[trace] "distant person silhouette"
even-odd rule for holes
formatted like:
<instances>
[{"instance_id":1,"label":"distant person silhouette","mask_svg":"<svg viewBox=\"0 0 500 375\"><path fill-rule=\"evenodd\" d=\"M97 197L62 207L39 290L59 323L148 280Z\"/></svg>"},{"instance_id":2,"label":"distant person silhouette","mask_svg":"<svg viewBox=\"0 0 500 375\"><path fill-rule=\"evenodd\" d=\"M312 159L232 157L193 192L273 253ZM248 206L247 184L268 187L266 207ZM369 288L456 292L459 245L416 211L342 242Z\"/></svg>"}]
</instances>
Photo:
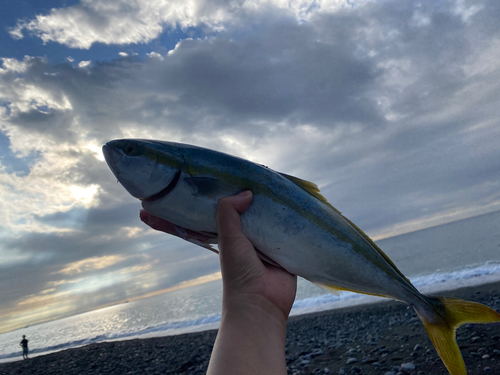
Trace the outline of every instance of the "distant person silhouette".
<instances>
[{"instance_id":1,"label":"distant person silhouette","mask_svg":"<svg viewBox=\"0 0 500 375\"><path fill-rule=\"evenodd\" d=\"M28 340L27 340L25 335L22 335L23 338L19 344L22 347L23 351L23 359L28 359Z\"/></svg>"}]
</instances>

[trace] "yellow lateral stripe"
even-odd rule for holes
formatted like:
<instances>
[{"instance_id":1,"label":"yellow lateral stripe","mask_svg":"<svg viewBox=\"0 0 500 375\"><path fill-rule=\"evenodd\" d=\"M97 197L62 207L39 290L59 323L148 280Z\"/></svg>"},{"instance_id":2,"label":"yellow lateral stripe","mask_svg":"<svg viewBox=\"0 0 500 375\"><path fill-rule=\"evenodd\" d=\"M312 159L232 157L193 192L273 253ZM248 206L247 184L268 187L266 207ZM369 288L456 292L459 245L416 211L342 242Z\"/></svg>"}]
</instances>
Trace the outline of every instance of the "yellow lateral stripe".
<instances>
[{"instance_id":1,"label":"yellow lateral stripe","mask_svg":"<svg viewBox=\"0 0 500 375\"><path fill-rule=\"evenodd\" d=\"M292 176L281 173L280 174L324 203L331 208L340 215L357 231L367 240L392 267L400 276L410 284L412 284L400 270L397 267L393 262L375 243L375 242L358 227L341 213L341 212L328 202L326 198L321 194L319 189L317 185L311 182Z\"/></svg>"}]
</instances>

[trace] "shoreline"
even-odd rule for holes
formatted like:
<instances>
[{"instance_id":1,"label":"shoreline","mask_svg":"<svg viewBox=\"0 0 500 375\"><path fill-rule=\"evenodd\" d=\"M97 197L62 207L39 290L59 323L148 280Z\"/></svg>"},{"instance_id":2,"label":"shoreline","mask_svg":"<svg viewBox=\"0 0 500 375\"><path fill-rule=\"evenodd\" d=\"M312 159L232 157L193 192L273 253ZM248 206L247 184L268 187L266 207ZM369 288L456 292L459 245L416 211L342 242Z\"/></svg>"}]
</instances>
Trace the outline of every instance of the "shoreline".
<instances>
[{"instance_id":1,"label":"shoreline","mask_svg":"<svg viewBox=\"0 0 500 375\"><path fill-rule=\"evenodd\" d=\"M286 358L289 374L342 373L383 374L398 369L404 363L412 363L416 368L406 374L429 374L444 375L448 374L432 346L423 326L412 309L401 303L390 300L380 302L291 316L287 328ZM0 363L0 375L25 373L34 374L140 374L144 373L159 374L205 374L217 329L169 336L108 341L36 356L24 361L19 357L10 362ZM484 325L465 325L457 331L457 339L468 370L468 374L500 373L500 323ZM460 298L483 303L500 311L500 281L476 286L471 286L449 291L438 292L442 296Z\"/></svg>"}]
</instances>

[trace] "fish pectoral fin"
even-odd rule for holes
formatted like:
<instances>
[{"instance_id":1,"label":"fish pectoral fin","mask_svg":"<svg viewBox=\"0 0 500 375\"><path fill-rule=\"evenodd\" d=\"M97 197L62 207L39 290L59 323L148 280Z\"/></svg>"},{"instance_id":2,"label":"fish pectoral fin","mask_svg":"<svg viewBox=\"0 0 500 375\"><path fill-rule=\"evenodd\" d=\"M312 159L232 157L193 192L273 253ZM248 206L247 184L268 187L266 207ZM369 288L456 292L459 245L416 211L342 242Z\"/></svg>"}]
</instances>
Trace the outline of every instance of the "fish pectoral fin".
<instances>
[{"instance_id":1,"label":"fish pectoral fin","mask_svg":"<svg viewBox=\"0 0 500 375\"><path fill-rule=\"evenodd\" d=\"M426 314L417 313L422 321L434 346L443 362L451 375L466 375L467 371L456 340L455 333L457 328L462 325L472 323L485 323L500 322L500 314L494 310L482 304L451 298L431 298L431 299L437 302L433 308L436 314L439 318L434 321L426 317Z\"/></svg>"},{"instance_id":2,"label":"fish pectoral fin","mask_svg":"<svg viewBox=\"0 0 500 375\"><path fill-rule=\"evenodd\" d=\"M255 250L259 258L263 261L272 265L276 267L282 268L284 268L271 259L271 258L264 254L256 248L255 249Z\"/></svg>"},{"instance_id":3,"label":"fish pectoral fin","mask_svg":"<svg viewBox=\"0 0 500 375\"><path fill-rule=\"evenodd\" d=\"M225 182L215 178L205 177L187 177L184 181L188 183L193 190L193 195L207 197L215 199L225 196L232 195L238 192L235 187Z\"/></svg>"},{"instance_id":4,"label":"fish pectoral fin","mask_svg":"<svg viewBox=\"0 0 500 375\"><path fill-rule=\"evenodd\" d=\"M150 214L144 210L140 210L140 220L153 229L167 233L183 239L187 241L212 251L218 254L218 250L210 245L218 242L217 234L206 232L198 232L182 227Z\"/></svg>"}]
</instances>

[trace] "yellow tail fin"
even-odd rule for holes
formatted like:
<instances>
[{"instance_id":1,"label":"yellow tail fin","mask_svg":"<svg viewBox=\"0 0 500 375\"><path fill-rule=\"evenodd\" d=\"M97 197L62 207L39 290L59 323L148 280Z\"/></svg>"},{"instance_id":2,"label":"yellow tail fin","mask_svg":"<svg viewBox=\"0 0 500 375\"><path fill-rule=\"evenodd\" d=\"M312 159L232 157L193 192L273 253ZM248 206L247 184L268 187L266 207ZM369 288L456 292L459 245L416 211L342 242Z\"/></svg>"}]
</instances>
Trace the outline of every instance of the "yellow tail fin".
<instances>
[{"instance_id":1,"label":"yellow tail fin","mask_svg":"<svg viewBox=\"0 0 500 375\"><path fill-rule=\"evenodd\" d=\"M483 323L500 322L500 314L494 310L482 304L451 298L432 298L436 303L432 303L434 311L437 315L437 319L430 319L417 311L426 329L433 344L446 367L451 375L466 375L467 373L463 359L455 339L455 333L457 328L463 324L474 323Z\"/></svg>"}]
</instances>

